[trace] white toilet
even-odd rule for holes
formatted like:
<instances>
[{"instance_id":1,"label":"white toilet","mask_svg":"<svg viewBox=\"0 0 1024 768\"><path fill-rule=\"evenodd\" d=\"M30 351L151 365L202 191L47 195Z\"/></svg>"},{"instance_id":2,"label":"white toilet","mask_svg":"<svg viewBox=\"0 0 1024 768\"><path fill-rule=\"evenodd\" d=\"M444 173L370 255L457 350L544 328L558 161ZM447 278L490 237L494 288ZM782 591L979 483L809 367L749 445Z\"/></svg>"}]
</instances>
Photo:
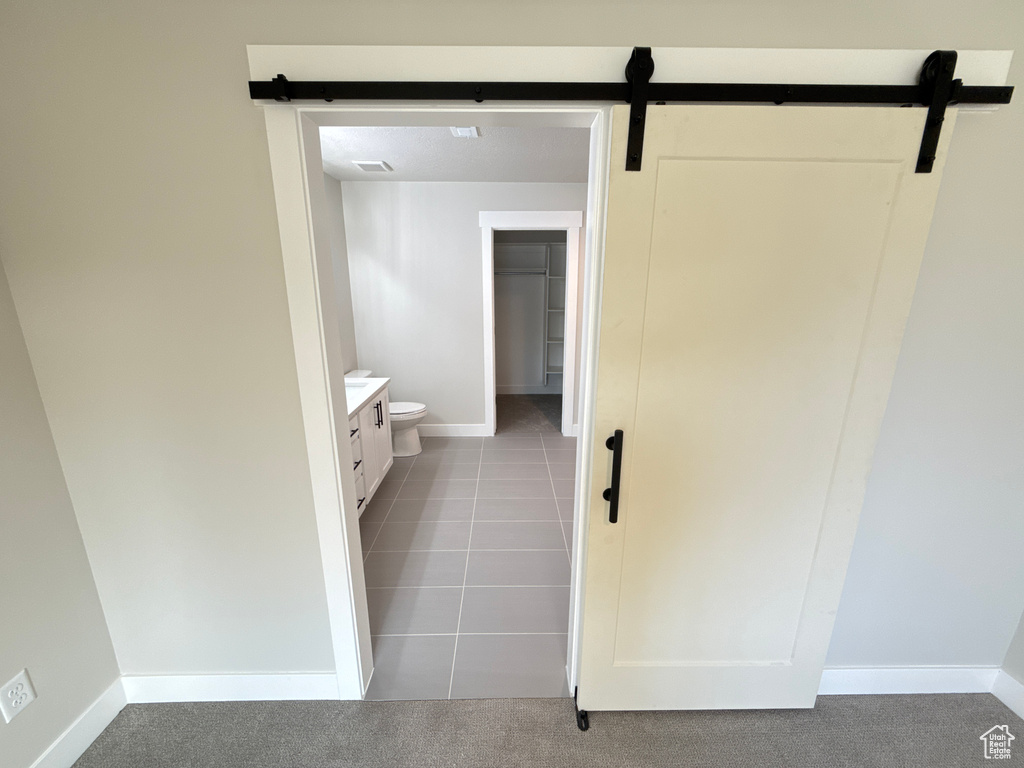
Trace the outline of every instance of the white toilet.
<instances>
[{"instance_id":1,"label":"white toilet","mask_svg":"<svg viewBox=\"0 0 1024 768\"><path fill-rule=\"evenodd\" d=\"M417 426L427 414L426 406L422 403L410 402L391 402L389 406L393 445L393 456L398 457L406 457L418 455L422 450L420 439Z\"/></svg>"}]
</instances>

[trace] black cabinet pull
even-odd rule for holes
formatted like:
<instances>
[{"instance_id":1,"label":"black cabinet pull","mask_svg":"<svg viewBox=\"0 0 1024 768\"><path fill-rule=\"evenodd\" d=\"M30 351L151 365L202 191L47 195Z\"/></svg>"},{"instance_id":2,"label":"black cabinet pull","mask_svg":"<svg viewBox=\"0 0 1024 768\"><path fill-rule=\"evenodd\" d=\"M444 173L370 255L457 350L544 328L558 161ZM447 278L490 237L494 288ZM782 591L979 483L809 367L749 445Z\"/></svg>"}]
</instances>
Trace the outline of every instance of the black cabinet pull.
<instances>
[{"instance_id":1,"label":"black cabinet pull","mask_svg":"<svg viewBox=\"0 0 1024 768\"><path fill-rule=\"evenodd\" d=\"M620 487L620 479L622 458L623 430L615 430L614 435L606 440L606 447L613 452L611 487L606 489L603 493L603 498L610 502L609 511L609 523L616 523L618 518L618 510Z\"/></svg>"},{"instance_id":2,"label":"black cabinet pull","mask_svg":"<svg viewBox=\"0 0 1024 768\"><path fill-rule=\"evenodd\" d=\"M354 463L353 470L355 470L362 462L361 458L360 460L358 460Z\"/></svg>"},{"instance_id":3,"label":"black cabinet pull","mask_svg":"<svg viewBox=\"0 0 1024 768\"><path fill-rule=\"evenodd\" d=\"M350 438L355 436L358 432L358 428L352 428L354 429L350 429Z\"/></svg>"},{"instance_id":4,"label":"black cabinet pull","mask_svg":"<svg viewBox=\"0 0 1024 768\"><path fill-rule=\"evenodd\" d=\"M366 497L362 497L364 498L359 499L357 505L357 511L363 505L366 500Z\"/></svg>"}]
</instances>

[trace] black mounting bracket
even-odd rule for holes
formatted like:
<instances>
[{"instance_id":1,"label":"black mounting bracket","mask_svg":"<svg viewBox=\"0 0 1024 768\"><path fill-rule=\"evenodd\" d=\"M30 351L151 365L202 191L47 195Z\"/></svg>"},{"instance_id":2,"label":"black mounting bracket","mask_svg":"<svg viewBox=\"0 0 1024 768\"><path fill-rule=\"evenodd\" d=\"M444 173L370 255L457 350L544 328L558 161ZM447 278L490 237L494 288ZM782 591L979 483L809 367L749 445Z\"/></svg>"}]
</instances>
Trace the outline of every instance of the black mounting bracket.
<instances>
[{"instance_id":1,"label":"black mounting bracket","mask_svg":"<svg viewBox=\"0 0 1024 768\"><path fill-rule=\"evenodd\" d=\"M290 102L291 99L288 93L288 81L284 74L279 74L270 81L273 89L273 93L272 97L275 101L282 102Z\"/></svg>"},{"instance_id":2,"label":"black mounting bracket","mask_svg":"<svg viewBox=\"0 0 1024 768\"><path fill-rule=\"evenodd\" d=\"M927 57L922 68L919 81L922 89L926 94L928 109L915 173L931 173L934 164L946 108L950 104L957 104L963 81L953 78L957 60L957 51L937 50Z\"/></svg>"},{"instance_id":3,"label":"black mounting bracket","mask_svg":"<svg viewBox=\"0 0 1024 768\"><path fill-rule=\"evenodd\" d=\"M576 716L576 720L579 730L584 731L589 730L589 716L587 710L580 710L578 706L578 687L576 687L573 694L574 706Z\"/></svg>"},{"instance_id":4,"label":"black mounting bracket","mask_svg":"<svg viewBox=\"0 0 1024 768\"><path fill-rule=\"evenodd\" d=\"M635 47L625 69L626 80L629 84L629 94L630 112L625 171L640 171L641 167L648 97L648 85L655 69L650 47Z\"/></svg>"}]
</instances>

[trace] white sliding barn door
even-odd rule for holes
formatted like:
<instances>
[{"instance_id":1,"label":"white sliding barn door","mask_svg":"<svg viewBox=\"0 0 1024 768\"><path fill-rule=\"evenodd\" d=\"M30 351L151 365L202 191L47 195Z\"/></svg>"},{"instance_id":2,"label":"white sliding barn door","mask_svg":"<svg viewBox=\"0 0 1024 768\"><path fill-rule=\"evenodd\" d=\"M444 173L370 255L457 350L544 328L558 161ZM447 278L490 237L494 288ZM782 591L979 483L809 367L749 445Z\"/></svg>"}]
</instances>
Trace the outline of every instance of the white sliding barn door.
<instances>
[{"instance_id":1,"label":"white sliding barn door","mask_svg":"<svg viewBox=\"0 0 1024 768\"><path fill-rule=\"evenodd\" d=\"M934 173L914 174L926 110L901 108L701 105L648 107L642 172L624 171L628 107L614 108L596 398L595 465L587 546L578 705L589 710L810 707L814 704L872 459L923 252L955 114L948 110ZM624 431L619 521L611 525L602 492L610 483L612 455L604 442L617 428Z\"/></svg>"}]
</instances>

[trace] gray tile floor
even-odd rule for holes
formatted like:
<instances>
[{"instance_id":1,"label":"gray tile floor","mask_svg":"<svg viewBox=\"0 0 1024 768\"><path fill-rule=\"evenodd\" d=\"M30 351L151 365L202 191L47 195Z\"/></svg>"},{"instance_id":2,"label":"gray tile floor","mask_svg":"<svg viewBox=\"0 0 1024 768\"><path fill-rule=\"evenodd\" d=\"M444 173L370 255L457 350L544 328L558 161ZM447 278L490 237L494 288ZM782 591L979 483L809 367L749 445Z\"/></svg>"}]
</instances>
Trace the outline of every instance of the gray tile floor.
<instances>
[{"instance_id":1,"label":"gray tile floor","mask_svg":"<svg viewBox=\"0 0 1024 768\"><path fill-rule=\"evenodd\" d=\"M375 700L568 696L565 674L576 440L556 433L515 433L489 438L424 438L420 456L396 461L360 520L375 667L367 696Z\"/></svg>"}]
</instances>

